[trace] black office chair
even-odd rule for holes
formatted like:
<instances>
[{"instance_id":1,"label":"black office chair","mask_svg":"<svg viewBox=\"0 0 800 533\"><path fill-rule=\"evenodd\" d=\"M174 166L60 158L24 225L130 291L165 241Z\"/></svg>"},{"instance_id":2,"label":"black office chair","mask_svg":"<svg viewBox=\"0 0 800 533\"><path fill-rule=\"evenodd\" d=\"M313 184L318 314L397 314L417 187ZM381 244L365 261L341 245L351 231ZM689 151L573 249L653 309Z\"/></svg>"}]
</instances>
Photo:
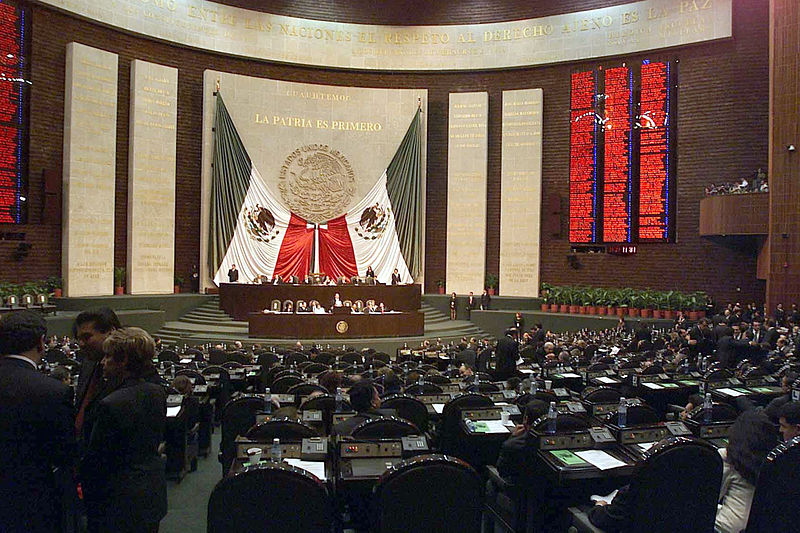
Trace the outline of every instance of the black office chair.
<instances>
[{"instance_id":1,"label":"black office chair","mask_svg":"<svg viewBox=\"0 0 800 533\"><path fill-rule=\"evenodd\" d=\"M227 370L239 369L243 368L243 364L237 361L227 361L221 365L224 368L229 369Z\"/></svg>"},{"instance_id":2,"label":"black office chair","mask_svg":"<svg viewBox=\"0 0 800 533\"><path fill-rule=\"evenodd\" d=\"M283 365L289 367L293 364L298 365L309 360L307 356L300 352L294 352L284 357Z\"/></svg>"},{"instance_id":3,"label":"black office chair","mask_svg":"<svg viewBox=\"0 0 800 533\"><path fill-rule=\"evenodd\" d=\"M609 387L588 387L582 392L581 396L583 400L595 403L611 404L613 403L618 404L621 397L621 392L617 389Z\"/></svg>"},{"instance_id":4,"label":"black office chair","mask_svg":"<svg viewBox=\"0 0 800 533\"><path fill-rule=\"evenodd\" d=\"M426 382L438 385L444 385L452 383L450 379L446 376L439 374L427 374L424 378Z\"/></svg>"},{"instance_id":5,"label":"black office chair","mask_svg":"<svg viewBox=\"0 0 800 533\"><path fill-rule=\"evenodd\" d=\"M322 412L325 434L329 436L332 426L332 419L336 409L336 401L334 395L326 394L327 395L317 396L307 400L299 406L298 411L314 410L318 410ZM352 405L343 399L341 410L344 412L352 412Z\"/></svg>"},{"instance_id":6,"label":"black office chair","mask_svg":"<svg viewBox=\"0 0 800 533\"><path fill-rule=\"evenodd\" d=\"M161 351L158 355L158 361L159 363L167 361L170 361L174 363L179 363L180 359L176 352L173 350L166 349Z\"/></svg>"},{"instance_id":7,"label":"black office chair","mask_svg":"<svg viewBox=\"0 0 800 533\"><path fill-rule=\"evenodd\" d=\"M320 374L329 370L331 368L326 364L319 362L311 362L310 364L303 368L303 373L310 375L316 375Z\"/></svg>"},{"instance_id":8,"label":"black office chair","mask_svg":"<svg viewBox=\"0 0 800 533\"><path fill-rule=\"evenodd\" d=\"M643 404L638 405L628 405L625 425L630 426L656 424L660 422L661 418L658 412L650 406ZM619 420L619 416L617 412L611 412L606 415L605 419L606 423L617 424Z\"/></svg>"},{"instance_id":9,"label":"black office chair","mask_svg":"<svg viewBox=\"0 0 800 533\"><path fill-rule=\"evenodd\" d=\"M654 375L663 374L664 370L661 365L653 364L642 370L641 375Z\"/></svg>"},{"instance_id":10,"label":"black office chair","mask_svg":"<svg viewBox=\"0 0 800 533\"><path fill-rule=\"evenodd\" d=\"M588 429L591 424L587 419L580 415L568 413L558 413L556 420L556 431L561 432L580 431ZM547 415L544 415L537 419L533 424L533 426L536 431L543 432L547 431L549 422Z\"/></svg>"},{"instance_id":11,"label":"black office chair","mask_svg":"<svg viewBox=\"0 0 800 533\"><path fill-rule=\"evenodd\" d=\"M393 409L397 412L398 416L411 422L423 432L427 431L429 423L429 417L427 409L424 403L411 396L402 394L397 394L383 398L381 404L382 408Z\"/></svg>"},{"instance_id":12,"label":"black office chair","mask_svg":"<svg viewBox=\"0 0 800 533\"><path fill-rule=\"evenodd\" d=\"M346 363L350 365L360 365L364 363L364 359L360 353L354 352L348 352L340 357L340 361Z\"/></svg>"},{"instance_id":13,"label":"black office chair","mask_svg":"<svg viewBox=\"0 0 800 533\"><path fill-rule=\"evenodd\" d=\"M376 361L380 361L386 364L390 363L391 359L389 354L384 352L376 352L372 355L372 359Z\"/></svg>"},{"instance_id":14,"label":"black office chair","mask_svg":"<svg viewBox=\"0 0 800 533\"><path fill-rule=\"evenodd\" d=\"M536 348L531 345L526 345L520 350L519 355L524 361L533 361L536 357Z\"/></svg>"},{"instance_id":15,"label":"black office chair","mask_svg":"<svg viewBox=\"0 0 800 533\"><path fill-rule=\"evenodd\" d=\"M332 525L333 506L325 485L312 474L284 463L270 463L249 467L220 481L213 490L208 503L207 528L208 533L251 533L255 531L291 533L329 533Z\"/></svg>"},{"instance_id":16,"label":"black office chair","mask_svg":"<svg viewBox=\"0 0 800 533\"><path fill-rule=\"evenodd\" d=\"M262 397L246 396L241 396L227 403L223 410L219 460L221 464L223 477L227 474L235 457L235 447L234 442L237 436L245 434L256 423L256 413L264 411L265 401Z\"/></svg>"},{"instance_id":17,"label":"black office chair","mask_svg":"<svg viewBox=\"0 0 800 533\"><path fill-rule=\"evenodd\" d=\"M461 421L461 410L467 408L493 407L493 403L490 397L475 393L464 393L454 398L445 404L442 413L441 422L439 426L439 449L444 453L459 456L461 453L461 446L459 445L461 438L460 419Z\"/></svg>"},{"instance_id":18,"label":"black office chair","mask_svg":"<svg viewBox=\"0 0 800 533\"><path fill-rule=\"evenodd\" d=\"M307 396L315 392L320 392L323 394L328 394L328 391L323 387L317 384L309 383L300 383L295 385L288 389L287 393L295 395L298 400L303 396Z\"/></svg>"},{"instance_id":19,"label":"black office chair","mask_svg":"<svg viewBox=\"0 0 800 533\"><path fill-rule=\"evenodd\" d=\"M264 352L257 355L256 364L260 365L265 371L270 368L278 362L278 357L276 353L270 352Z\"/></svg>"},{"instance_id":20,"label":"black office chair","mask_svg":"<svg viewBox=\"0 0 800 533\"><path fill-rule=\"evenodd\" d=\"M621 530L626 533L672 533L681 531L694 532L713 532L722 473L722 460L715 447L708 443L694 438L670 437L657 443L645 455L645 460L629 484L632 503L629 512L629 521ZM576 508L570 508L573 520L573 528L578 531L595 533L601 531L591 523L586 512Z\"/></svg>"},{"instance_id":21,"label":"black office chair","mask_svg":"<svg viewBox=\"0 0 800 533\"><path fill-rule=\"evenodd\" d=\"M734 421L738 416L737 410L731 405L723 403L713 403L712 414L712 422L717 422ZM705 418L705 408L701 405L689 412L687 418L691 421L698 423L703 423Z\"/></svg>"},{"instance_id":22,"label":"black office chair","mask_svg":"<svg viewBox=\"0 0 800 533\"><path fill-rule=\"evenodd\" d=\"M606 362L598 361L588 366L587 369L588 372L599 372L610 369L610 365Z\"/></svg>"},{"instance_id":23,"label":"black office chair","mask_svg":"<svg viewBox=\"0 0 800 533\"><path fill-rule=\"evenodd\" d=\"M273 375L272 383L284 377L290 376L294 376L300 378L304 377L302 373L296 369L283 368Z\"/></svg>"},{"instance_id":24,"label":"black office chair","mask_svg":"<svg viewBox=\"0 0 800 533\"><path fill-rule=\"evenodd\" d=\"M222 418L223 410L225 406L228 402L231 396L231 390L230 375L227 369L221 366L213 365L203 369L201 373L208 380L210 375L219 375L218 390L214 393L215 403L215 421L220 422Z\"/></svg>"},{"instance_id":25,"label":"black office chair","mask_svg":"<svg viewBox=\"0 0 800 533\"><path fill-rule=\"evenodd\" d=\"M187 369L182 369L176 372L176 377L182 375L189 377L194 379L194 385L205 385L206 381L205 377L199 372L195 370Z\"/></svg>"},{"instance_id":26,"label":"black office chair","mask_svg":"<svg viewBox=\"0 0 800 533\"><path fill-rule=\"evenodd\" d=\"M796 437L791 440L778 446L770 452L760 471L745 533L765 533L797 531L800 524L800 506L796 505L800 498L800 437Z\"/></svg>"},{"instance_id":27,"label":"black office chair","mask_svg":"<svg viewBox=\"0 0 800 533\"><path fill-rule=\"evenodd\" d=\"M499 392L502 390L496 384L489 382L478 382L480 383L475 383L467 387L466 391L469 392L487 393L494 392Z\"/></svg>"},{"instance_id":28,"label":"black office chair","mask_svg":"<svg viewBox=\"0 0 800 533\"><path fill-rule=\"evenodd\" d=\"M419 456L403 461L386 471L379 479L373 491L372 531L376 533L448 533L455 531L462 533L478 533L480 529L482 490L480 477L472 467L459 459L437 454ZM430 493L432 487L436 487L435 494Z\"/></svg>"},{"instance_id":29,"label":"black office chair","mask_svg":"<svg viewBox=\"0 0 800 533\"><path fill-rule=\"evenodd\" d=\"M277 375L282 372L290 369L278 364L274 364L263 376L262 381L266 387L270 387L275 380Z\"/></svg>"},{"instance_id":30,"label":"black office chair","mask_svg":"<svg viewBox=\"0 0 800 533\"><path fill-rule=\"evenodd\" d=\"M290 389L297 385L304 383L304 379L295 375L289 375L278 378L272 384L271 389L271 393L278 394L288 393Z\"/></svg>"},{"instance_id":31,"label":"black office chair","mask_svg":"<svg viewBox=\"0 0 800 533\"><path fill-rule=\"evenodd\" d=\"M287 418L281 418L263 421L251 427L244 436L248 439L263 442L272 442L273 438L278 438L282 441L287 440L294 441L298 441L304 438L318 437L319 433L312 428L298 421Z\"/></svg>"},{"instance_id":32,"label":"black office chair","mask_svg":"<svg viewBox=\"0 0 800 533\"><path fill-rule=\"evenodd\" d=\"M367 439L399 438L407 436L420 434L419 428L409 421L395 417L381 417L366 420L354 428L351 433L354 438Z\"/></svg>"},{"instance_id":33,"label":"black office chair","mask_svg":"<svg viewBox=\"0 0 800 533\"><path fill-rule=\"evenodd\" d=\"M443 391L441 387L437 385L430 383L425 382L421 385L417 384L410 385L404 389L404 393L408 395L435 394L441 394Z\"/></svg>"}]
</instances>

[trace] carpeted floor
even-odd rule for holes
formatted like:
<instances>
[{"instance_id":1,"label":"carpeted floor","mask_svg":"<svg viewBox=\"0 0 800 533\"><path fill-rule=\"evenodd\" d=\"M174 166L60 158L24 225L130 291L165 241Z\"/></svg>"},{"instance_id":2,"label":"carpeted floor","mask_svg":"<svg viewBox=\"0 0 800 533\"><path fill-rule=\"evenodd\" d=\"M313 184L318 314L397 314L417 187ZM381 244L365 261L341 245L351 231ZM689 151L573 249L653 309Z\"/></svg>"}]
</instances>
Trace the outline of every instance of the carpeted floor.
<instances>
[{"instance_id":1,"label":"carpeted floor","mask_svg":"<svg viewBox=\"0 0 800 533\"><path fill-rule=\"evenodd\" d=\"M221 468L217 458L220 442L221 432L217 427L212 437L211 451L208 457L198 459L198 470L188 473L180 483L168 481L168 514L160 523L159 533L202 533L206 531L207 505L211 493L215 485L221 478Z\"/></svg>"}]
</instances>

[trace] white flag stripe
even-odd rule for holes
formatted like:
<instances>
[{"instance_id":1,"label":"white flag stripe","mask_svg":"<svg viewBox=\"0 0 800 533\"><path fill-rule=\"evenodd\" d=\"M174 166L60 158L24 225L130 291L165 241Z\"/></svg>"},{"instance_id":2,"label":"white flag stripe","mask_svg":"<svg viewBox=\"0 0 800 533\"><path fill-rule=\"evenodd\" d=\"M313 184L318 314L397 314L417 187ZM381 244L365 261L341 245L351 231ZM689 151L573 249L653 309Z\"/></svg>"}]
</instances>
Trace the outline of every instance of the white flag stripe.
<instances>
[{"instance_id":1,"label":"white flag stripe","mask_svg":"<svg viewBox=\"0 0 800 533\"><path fill-rule=\"evenodd\" d=\"M251 169L250 182L246 196L236 222L235 232L224 258L214 278L216 284L228 282L227 274L232 264L236 264L239 271L239 282L250 283L256 276L265 275L271 279L274 273L282 241L285 235L291 215L289 211L273 198L254 164ZM269 232L262 226L257 223L258 207L268 209L273 216L275 225Z\"/></svg>"},{"instance_id":2,"label":"white flag stripe","mask_svg":"<svg viewBox=\"0 0 800 533\"><path fill-rule=\"evenodd\" d=\"M383 174L377 181L370 192L355 206L351 209L346 218L348 229L353 247L359 275L363 276L370 265L373 269L377 279L384 283L390 283L393 270L397 267L402 283L412 283L413 281L401 251L397 234L394 215L386 187L387 179L385 170ZM381 224L382 232L370 232L361 227L360 223L362 215L367 208L376 205L384 209L388 219Z\"/></svg>"}]
</instances>

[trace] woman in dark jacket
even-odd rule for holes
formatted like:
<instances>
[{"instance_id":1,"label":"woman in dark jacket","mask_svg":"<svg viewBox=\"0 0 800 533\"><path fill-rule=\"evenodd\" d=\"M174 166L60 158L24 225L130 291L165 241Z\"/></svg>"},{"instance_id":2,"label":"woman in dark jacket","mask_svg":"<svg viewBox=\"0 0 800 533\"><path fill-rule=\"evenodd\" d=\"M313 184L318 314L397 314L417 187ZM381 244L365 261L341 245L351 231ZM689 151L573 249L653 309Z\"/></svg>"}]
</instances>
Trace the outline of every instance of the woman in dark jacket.
<instances>
[{"instance_id":1,"label":"woman in dark jacket","mask_svg":"<svg viewBox=\"0 0 800 533\"><path fill-rule=\"evenodd\" d=\"M143 329L130 327L113 331L104 342L103 347L105 355L102 361L105 377L109 380L108 394L98 402L92 413L93 427L80 468L81 479L90 533L113 532L143 533L156 531L167 510L165 473L158 451L166 421L166 394L163 387L145 381L141 378L152 373L152 361L155 351L153 339Z\"/></svg>"}]
</instances>

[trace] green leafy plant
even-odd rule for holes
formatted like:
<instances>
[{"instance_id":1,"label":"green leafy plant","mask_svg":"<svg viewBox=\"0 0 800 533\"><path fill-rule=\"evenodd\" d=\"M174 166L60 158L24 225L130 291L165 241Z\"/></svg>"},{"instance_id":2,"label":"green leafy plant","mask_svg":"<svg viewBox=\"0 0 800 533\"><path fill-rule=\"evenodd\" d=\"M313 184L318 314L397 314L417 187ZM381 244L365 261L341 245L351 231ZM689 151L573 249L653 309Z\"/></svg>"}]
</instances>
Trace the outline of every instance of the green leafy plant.
<instances>
[{"instance_id":1,"label":"green leafy plant","mask_svg":"<svg viewBox=\"0 0 800 533\"><path fill-rule=\"evenodd\" d=\"M115 287L122 287L125 285L126 275L126 269L123 267L114 267L114 281Z\"/></svg>"},{"instance_id":2,"label":"green leafy plant","mask_svg":"<svg viewBox=\"0 0 800 533\"><path fill-rule=\"evenodd\" d=\"M487 273L485 277L485 283L487 288L496 289L498 285L498 276L495 274L491 273Z\"/></svg>"},{"instance_id":3,"label":"green leafy plant","mask_svg":"<svg viewBox=\"0 0 800 533\"><path fill-rule=\"evenodd\" d=\"M180 287L183 285L184 281L185 281L183 277L177 276L175 276L174 279L174 285Z\"/></svg>"}]
</instances>

